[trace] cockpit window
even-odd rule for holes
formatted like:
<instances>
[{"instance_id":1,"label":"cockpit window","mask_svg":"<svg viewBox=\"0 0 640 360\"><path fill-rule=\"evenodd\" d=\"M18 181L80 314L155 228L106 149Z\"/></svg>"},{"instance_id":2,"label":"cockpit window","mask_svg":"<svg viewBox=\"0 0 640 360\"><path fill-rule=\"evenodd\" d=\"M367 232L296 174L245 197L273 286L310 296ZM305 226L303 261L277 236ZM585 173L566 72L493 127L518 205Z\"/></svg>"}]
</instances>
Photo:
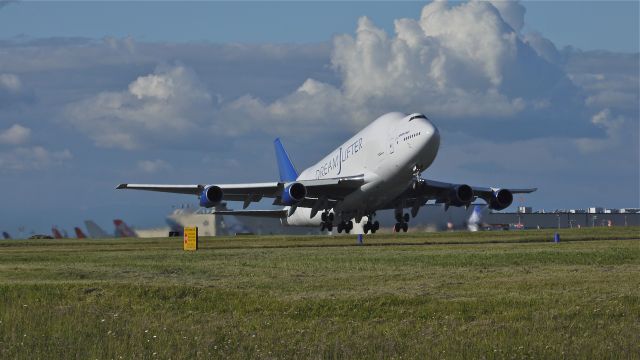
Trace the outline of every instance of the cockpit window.
<instances>
[{"instance_id":1,"label":"cockpit window","mask_svg":"<svg viewBox=\"0 0 640 360\"><path fill-rule=\"evenodd\" d=\"M417 115L415 115L410 118L409 121L411 121L415 119L420 119L418 118L427 119L427 120L429 119L425 116L421 114Z\"/></svg>"}]
</instances>

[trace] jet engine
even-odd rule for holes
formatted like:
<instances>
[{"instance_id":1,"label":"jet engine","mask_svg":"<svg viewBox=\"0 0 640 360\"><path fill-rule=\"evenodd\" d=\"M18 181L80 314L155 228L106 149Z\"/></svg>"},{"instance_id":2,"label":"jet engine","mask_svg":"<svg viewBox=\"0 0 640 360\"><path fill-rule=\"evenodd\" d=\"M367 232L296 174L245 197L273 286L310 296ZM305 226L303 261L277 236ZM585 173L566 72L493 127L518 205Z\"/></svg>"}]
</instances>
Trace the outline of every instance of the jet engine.
<instances>
[{"instance_id":1,"label":"jet engine","mask_svg":"<svg viewBox=\"0 0 640 360\"><path fill-rule=\"evenodd\" d=\"M489 208L495 210L502 210L510 206L513 200L513 194L509 190L505 189L495 189L489 202Z\"/></svg>"},{"instance_id":2,"label":"jet engine","mask_svg":"<svg viewBox=\"0 0 640 360\"><path fill-rule=\"evenodd\" d=\"M472 188L468 185L462 184L451 188L448 197L449 205L454 206L467 206L472 202L474 198L474 194Z\"/></svg>"},{"instance_id":3,"label":"jet engine","mask_svg":"<svg viewBox=\"0 0 640 360\"><path fill-rule=\"evenodd\" d=\"M293 205L301 201L306 197L307 191L305 186L302 183L294 182L293 183L287 184L284 189L281 196L281 200L282 204L289 206Z\"/></svg>"},{"instance_id":4,"label":"jet engine","mask_svg":"<svg viewBox=\"0 0 640 360\"><path fill-rule=\"evenodd\" d=\"M311 208L299 208L291 215L281 219L281 223L286 226L299 226L314 227L318 227L322 224L321 216L321 212L317 213L314 217L311 217Z\"/></svg>"},{"instance_id":5,"label":"jet engine","mask_svg":"<svg viewBox=\"0 0 640 360\"><path fill-rule=\"evenodd\" d=\"M221 202L223 197L223 193L222 189L218 186L210 185L205 187L200 196L200 206L204 207L209 208L213 207L217 205Z\"/></svg>"}]
</instances>

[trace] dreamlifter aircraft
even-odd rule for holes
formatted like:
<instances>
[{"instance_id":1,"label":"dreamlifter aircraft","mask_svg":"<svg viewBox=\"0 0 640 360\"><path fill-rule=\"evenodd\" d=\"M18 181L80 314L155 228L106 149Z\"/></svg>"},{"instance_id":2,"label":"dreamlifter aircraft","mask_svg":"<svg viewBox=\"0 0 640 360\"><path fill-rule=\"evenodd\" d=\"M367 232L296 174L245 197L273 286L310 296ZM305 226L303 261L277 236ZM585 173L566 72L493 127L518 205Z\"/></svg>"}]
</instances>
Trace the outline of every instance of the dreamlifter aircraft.
<instances>
[{"instance_id":1,"label":"dreamlifter aircraft","mask_svg":"<svg viewBox=\"0 0 640 360\"><path fill-rule=\"evenodd\" d=\"M409 115L393 112L381 116L314 165L298 174L278 138L274 142L280 177L280 182L236 184L184 185L120 184L116 189L132 189L198 195L201 206L212 207L224 200L244 202L243 209L265 197L275 199L273 204L285 206L282 210L261 210L217 211L222 214L279 217L285 225L298 226L319 226L330 231L337 225L338 232L349 232L353 227L353 219L360 223L365 216L364 232L376 232L379 228L379 222L373 220L377 210L394 209L396 218L395 231L407 231L410 217L403 209L409 208L412 216L416 216L421 206L432 200L445 204L445 210L450 206L468 206L477 198L482 198L491 209L502 210L512 204L514 193L530 193L537 189L515 189L480 187L429 180L421 177L421 173L432 164L438 152L440 141L439 131L426 116L417 113Z\"/></svg>"}]
</instances>

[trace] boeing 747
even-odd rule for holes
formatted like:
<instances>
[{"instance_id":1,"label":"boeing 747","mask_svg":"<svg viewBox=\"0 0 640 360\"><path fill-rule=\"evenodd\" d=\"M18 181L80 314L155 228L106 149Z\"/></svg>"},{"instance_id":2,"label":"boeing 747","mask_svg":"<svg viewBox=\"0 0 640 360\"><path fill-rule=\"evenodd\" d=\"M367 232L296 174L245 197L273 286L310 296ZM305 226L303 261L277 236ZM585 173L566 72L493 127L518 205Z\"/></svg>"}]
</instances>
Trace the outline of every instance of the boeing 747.
<instances>
[{"instance_id":1,"label":"boeing 747","mask_svg":"<svg viewBox=\"0 0 640 360\"><path fill-rule=\"evenodd\" d=\"M283 206L280 210L254 210L220 211L215 213L237 215L279 217L285 225L298 226L319 226L323 229L350 232L353 228L353 220L359 223L366 217L363 227L365 233L375 233L379 228L379 222L374 219L377 210L394 209L396 222L394 230L407 232L410 217L407 208L414 218L421 207L431 200L446 206L467 207L478 198L484 199L490 209L501 210L510 206L516 193L532 193L536 188L508 188L471 186L463 183L448 183L422 178L422 174L435 160L440 144L440 135L438 129L425 115L417 113L407 115L396 111L381 116L314 165L299 173L295 168L279 139L274 142L280 178L277 182L237 184L209 184L179 185L144 184L119 184L116 189L131 189L195 195L199 197L200 205L208 208L213 207L223 201L242 201L244 209L263 198L274 198L273 204Z\"/></svg>"}]
</instances>

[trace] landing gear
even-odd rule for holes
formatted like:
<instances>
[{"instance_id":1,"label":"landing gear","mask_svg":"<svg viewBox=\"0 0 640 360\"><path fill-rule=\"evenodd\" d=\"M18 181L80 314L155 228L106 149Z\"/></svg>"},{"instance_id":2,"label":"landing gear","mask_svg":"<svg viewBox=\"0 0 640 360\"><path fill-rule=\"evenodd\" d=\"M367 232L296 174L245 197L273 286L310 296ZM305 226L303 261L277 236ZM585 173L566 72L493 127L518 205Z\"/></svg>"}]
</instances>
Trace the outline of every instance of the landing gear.
<instances>
[{"instance_id":1,"label":"landing gear","mask_svg":"<svg viewBox=\"0 0 640 360\"><path fill-rule=\"evenodd\" d=\"M374 221L372 222L374 215L375 217L375 212L374 214L370 214L366 217L368 218L367 222L363 225L363 230L365 234L369 233L370 231L373 235L377 230L379 230L380 225L378 221Z\"/></svg>"},{"instance_id":2,"label":"landing gear","mask_svg":"<svg viewBox=\"0 0 640 360\"><path fill-rule=\"evenodd\" d=\"M379 226L380 226L378 221L374 221L374 222L369 221L363 225L363 229L365 234L369 233L370 231L373 235L379 228Z\"/></svg>"},{"instance_id":3,"label":"landing gear","mask_svg":"<svg viewBox=\"0 0 640 360\"><path fill-rule=\"evenodd\" d=\"M401 214L403 213L401 211L400 213L396 213L396 220L397 222L394 227L394 232L401 232L399 231L407 232L408 230L408 222L410 218L408 213Z\"/></svg>"},{"instance_id":4,"label":"landing gear","mask_svg":"<svg viewBox=\"0 0 640 360\"><path fill-rule=\"evenodd\" d=\"M339 234L340 233L344 230L347 235L353 228L353 222L351 221L347 221L349 222L342 221L344 222L340 222L337 226L337 230Z\"/></svg>"},{"instance_id":5,"label":"landing gear","mask_svg":"<svg viewBox=\"0 0 640 360\"><path fill-rule=\"evenodd\" d=\"M402 232L407 232L408 230L408 224L405 222L401 222L403 223L396 223L394 227L394 231L397 232L404 231Z\"/></svg>"},{"instance_id":6,"label":"landing gear","mask_svg":"<svg viewBox=\"0 0 640 360\"><path fill-rule=\"evenodd\" d=\"M328 230L326 231L331 231L333 230L333 226L334 214L326 211L321 214L321 221L322 219L321 226L321 231Z\"/></svg>"}]
</instances>

